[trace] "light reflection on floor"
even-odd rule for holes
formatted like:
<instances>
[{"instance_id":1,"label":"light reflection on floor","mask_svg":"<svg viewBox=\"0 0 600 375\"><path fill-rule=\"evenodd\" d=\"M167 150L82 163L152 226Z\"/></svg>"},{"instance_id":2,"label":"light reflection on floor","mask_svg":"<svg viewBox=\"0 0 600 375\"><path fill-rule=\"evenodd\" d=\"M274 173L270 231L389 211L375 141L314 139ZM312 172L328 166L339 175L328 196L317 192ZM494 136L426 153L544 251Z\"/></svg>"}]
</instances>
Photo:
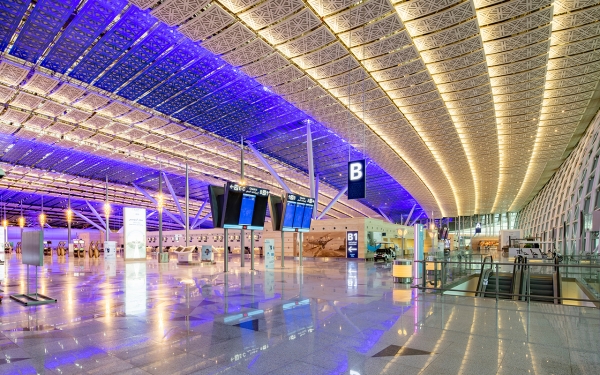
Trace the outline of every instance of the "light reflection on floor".
<instances>
[{"instance_id":1,"label":"light reflection on floor","mask_svg":"<svg viewBox=\"0 0 600 375\"><path fill-rule=\"evenodd\" d=\"M415 291L392 284L389 266L355 261L305 261L302 272L292 260L286 260L287 268L265 271L263 261L257 262L257 272L239 268L239 258L232 258L230 274L223 274L221 263L214 266L178 266L174 260L164 265L150 259L145 262L125 262L120 258L111 264L102 260L45 258L49 263L39 271L39 292L58 299L58 304L27 308L7 299L9 294L26 292L26 272L16 254L7 256L8 276L2 286L5 298L0 310L0 374L62 374L79 373L102 374L354 374L513 374L517 373L600 374L600 309L502 301L453 296L438 297L417 295Z\"/></svg>"}]
</instances>

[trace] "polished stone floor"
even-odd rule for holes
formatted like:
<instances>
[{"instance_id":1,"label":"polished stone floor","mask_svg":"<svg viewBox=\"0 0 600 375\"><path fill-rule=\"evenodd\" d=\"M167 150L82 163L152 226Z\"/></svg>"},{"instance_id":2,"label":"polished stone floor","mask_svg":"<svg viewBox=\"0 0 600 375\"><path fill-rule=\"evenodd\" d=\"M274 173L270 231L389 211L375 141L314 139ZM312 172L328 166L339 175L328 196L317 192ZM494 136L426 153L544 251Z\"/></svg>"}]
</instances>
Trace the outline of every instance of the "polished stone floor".
<instances>
[{"instance_id":1,"label":"polished stone floor","mask_svg":"<svg viewBox=\"0 0 600 375\"><path fill-rule=\"evenodd\" d=\"M600 309L507 301L455 296L424 295L392 284L389 265L340 260L330 262L306 260L302 269L292 260L286 260L286 269L281 269L278 260L274 270L266 271L263 261L258 262L254 272L239 267L239 258L233 257L228 275L222 273L222 261L213 266L178 266L175 260L159 265L155 259L135 263L71 258L64 260L46 258L47 264L39 270L39 292L59 300L56 304L25 308L7 297L11 294L26 292L26 270L14 253L7 258L8 274L2 285L4 300L0 308L0 374L65 374L78 373L101 374L352 374L600 374Z\"/></svg>"}]
</instances>

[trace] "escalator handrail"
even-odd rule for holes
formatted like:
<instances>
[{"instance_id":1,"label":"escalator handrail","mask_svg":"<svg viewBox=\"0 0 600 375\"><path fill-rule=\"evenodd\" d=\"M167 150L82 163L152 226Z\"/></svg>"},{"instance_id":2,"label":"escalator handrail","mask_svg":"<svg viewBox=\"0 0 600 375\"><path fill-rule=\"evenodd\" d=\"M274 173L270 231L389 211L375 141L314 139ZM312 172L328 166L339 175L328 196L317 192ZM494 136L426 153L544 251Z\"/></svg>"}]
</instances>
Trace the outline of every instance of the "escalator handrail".
<instances>
[{"instance_id":1,"label":"escalator handrail","mask_svg":"<svg viewBox=\"0 0 600 375\"><path fill-rule=\"evenodd\" d=\"M480 275L477 286L477 290L478 292L481 291L484 273L486 264L488 259L489 259L490 267L493 263L493 256L489 255L490 256L487 256L483 259L481 268Z\"/></svg>"},{"instance_id":2,"label":"escalator handrail","mask_svg":"<svg viewBox=\"0 0 600 375\"><path fill-rule=\"evenodd\" d=\"M554 287L555 285L554 296L555 297L559 299L555 299L555 303L562 304L562 279L560 271L560 267L556 266L554 268L553 276L555 281ZM555 265L557 265L562 261L559 257L555 257L554 260Z\"/></svg>"},{"instance_id":3,"label":"escalator handrail","mask_svg":"<svg viewBox=\"0 0 600 375\"><path fill-rule=\"evenodd\" d=\"M519 265L525 263L524 258L522 255L517 255L514 259L513 271L511 283L511 293L515 294L515 288L517 284L515 279L516 279L518 270L519 271L521 271L521 275L520 276L519 281L522 280L522 271L523 267ZM520 294L520 290L516 292Z\"/></svg>"}]
</instances>

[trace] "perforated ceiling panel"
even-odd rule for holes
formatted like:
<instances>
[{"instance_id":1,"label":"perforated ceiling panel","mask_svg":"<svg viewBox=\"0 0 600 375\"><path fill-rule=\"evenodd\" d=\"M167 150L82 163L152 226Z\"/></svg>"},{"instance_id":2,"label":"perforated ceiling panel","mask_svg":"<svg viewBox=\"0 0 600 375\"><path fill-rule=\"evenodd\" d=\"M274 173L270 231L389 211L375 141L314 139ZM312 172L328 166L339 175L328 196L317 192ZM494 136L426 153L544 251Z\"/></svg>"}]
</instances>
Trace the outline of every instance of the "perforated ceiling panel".
<instances>
[{"instance_id":1,"label":"perforated ceiling panel","mask_svg":"<svg viewBox=\"0 0 600 375\"><path fill-rule=\"evenodd\" d=\"M34 6L25 0L8 0L0 4L0 45L5 57L0 66L0 98L9 105L0 115L3 132L46 144L78 150L85 148L80 142L94 144L94 154L121 161L136 159L151 168L173 169L198 154L198 146L207 159L214 142L223 146L244 137L291 173L306 174L306 121L312 122L316 169L322 182L334 191L345 186L344 162L365 156L369 161L369 196L362 202L369 215L383 212L397 218L415 206L427 216L450 216L518 210L531 199L575 145L598 106L598 82L600 78L599 27L600 1L540 0L481 1L369 0L358 2L335 0L166 0L96 0L74 1L39 0ZM236 151L225 146L221 172L215 172L210 163L202 163L203 173L231 180ZM256 180L269 175L256 164ZM379 198L379 188L391 191ZM25 63L37 64L32 71Z\"/></svg>"}]
</instances>

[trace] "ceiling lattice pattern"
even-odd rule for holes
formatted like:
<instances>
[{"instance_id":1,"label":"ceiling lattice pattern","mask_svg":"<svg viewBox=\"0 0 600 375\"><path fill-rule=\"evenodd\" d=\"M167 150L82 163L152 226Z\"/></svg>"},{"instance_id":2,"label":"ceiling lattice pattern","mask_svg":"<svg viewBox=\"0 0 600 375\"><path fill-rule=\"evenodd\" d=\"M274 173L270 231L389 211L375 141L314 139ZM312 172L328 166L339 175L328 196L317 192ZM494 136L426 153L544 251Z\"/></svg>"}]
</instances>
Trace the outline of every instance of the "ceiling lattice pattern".
<instances>
[{"instance_id":1,"label":"ceiling lattice pattern","mask_svg":"<svg viewBox=\"0 0 600 375\"><path fill-rule=\"evenodd\" d=\"M1 114L2 132L22 134L41 142L78 148L78 142L96 142L96 152L115 159L136 159L152 165L184 160L175 150L192 155L201 151L208 162L197 160L197 167L221 178L230 178L227 168L214 168L212 152L215 141L224 147L222 165L230 167L237 154L227 142L210 139L210 132L235 141L245 135L264 147L263 151L286 166L286 177L300 185L302 164L297 157L300 146L277 147L265 137L300 139L305 115L338 139L323 138L323 150L339 169L345 153L357 158L365 155L408 191L424 211L437 217L520 210L566 158L598 108L598 81L600 77L600 54L596 50L600 42L600 0L412 0L306 0L97 0L71 1L41 0L30 9L20 0L10 0L16 4L0 33L0 43L8 60L0 63L0 99L9 105ZM326 162L321 168L332 186L344 185L338 173L328 172ZM269 179L264 170L253 160L257 178ZM249 120L262 131L247 135ZM23 68L23 63L39 66L35 71ZM344 202L348 210L365 208ZM63 28L70 13L76 16ZM350 152L342 152L344 141Z\"/></svg>"}]
</instances>

